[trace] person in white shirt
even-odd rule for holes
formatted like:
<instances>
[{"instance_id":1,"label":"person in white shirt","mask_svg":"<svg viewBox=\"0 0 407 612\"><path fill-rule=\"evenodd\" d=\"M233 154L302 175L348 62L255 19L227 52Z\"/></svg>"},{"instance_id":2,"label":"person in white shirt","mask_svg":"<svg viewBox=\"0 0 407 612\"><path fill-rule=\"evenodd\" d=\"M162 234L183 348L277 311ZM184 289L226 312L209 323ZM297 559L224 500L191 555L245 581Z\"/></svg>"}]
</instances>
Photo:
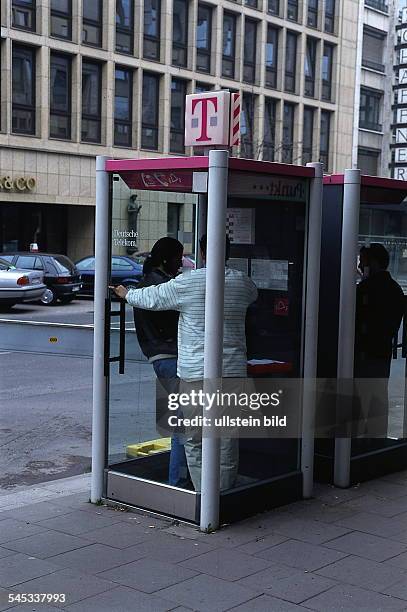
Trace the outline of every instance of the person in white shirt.
<instances>
[{"instance_id":1,"label":"person in white shirt","mask_svg":"<svg viewBox=\"0 0 407 612\"><path fill-rule=\"evenodd\" d=\"M191 382L203 380L204 369L205 301L206 279L206 267L179 275L164 284L137 289L130 289L120 286L114 288L115 293L134 307L150 310L174 310L180 313L178 327L178 356L177 373L181 381ZM250 278L242 272L225 266L224 323L223 348L223 378L245 378L247 374L247 365L245 324L246 312L249 305L257 299L257 288ZM221 440L221 489L231 488L236 478L238 467L238 439ZM201 469L201 442L194 436L186 440L185 449L189 470L196 491L200 491ZM206 260L206 236L202 236L200 243L202 258ZM226 251L226 262L229 257L230 243L227 238Z\"/></svg>"}]
</instances>

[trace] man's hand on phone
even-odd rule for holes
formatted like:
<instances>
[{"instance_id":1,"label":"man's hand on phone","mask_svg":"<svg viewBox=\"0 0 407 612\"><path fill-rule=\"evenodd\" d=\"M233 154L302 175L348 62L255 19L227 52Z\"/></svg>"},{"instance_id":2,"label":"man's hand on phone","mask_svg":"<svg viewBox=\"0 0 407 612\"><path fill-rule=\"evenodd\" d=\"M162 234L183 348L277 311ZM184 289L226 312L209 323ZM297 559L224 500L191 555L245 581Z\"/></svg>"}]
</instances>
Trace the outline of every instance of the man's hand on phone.
<instances>
[{"instance_id":1,"label":"man's hand on phone","mask_svg":"<svg viewBox=\"0 0 407 612\"><path fill-rule=\"evenodd\" d=\"M109 288L113 290L113 291L119 298L124 299L126 298L128 291L128 289L122 285L117 285L119 286L109 286Z\"/></svg>"}]
</instances>

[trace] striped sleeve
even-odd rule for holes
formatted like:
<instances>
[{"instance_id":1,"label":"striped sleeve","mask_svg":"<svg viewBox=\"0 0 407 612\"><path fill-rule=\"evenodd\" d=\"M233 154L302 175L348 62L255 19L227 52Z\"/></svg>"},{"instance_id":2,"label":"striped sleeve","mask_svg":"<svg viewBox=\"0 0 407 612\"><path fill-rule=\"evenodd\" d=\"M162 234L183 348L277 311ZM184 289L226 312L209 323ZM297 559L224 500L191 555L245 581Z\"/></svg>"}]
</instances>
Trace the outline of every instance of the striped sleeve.
<instances>
[{"instance_id":1,"label":"striped sleeve","mask_svg":"<svg viewBox=\"0 0 407 612\"><path fill-rule=\"evenodd\" d=\"M155 286L151 286L139 289L130 288L126 296L126 301L132 306L147 310L161 311L172 310L181 310L181 294L177 277L167 282Z\"/></svg>"}]
</instances>

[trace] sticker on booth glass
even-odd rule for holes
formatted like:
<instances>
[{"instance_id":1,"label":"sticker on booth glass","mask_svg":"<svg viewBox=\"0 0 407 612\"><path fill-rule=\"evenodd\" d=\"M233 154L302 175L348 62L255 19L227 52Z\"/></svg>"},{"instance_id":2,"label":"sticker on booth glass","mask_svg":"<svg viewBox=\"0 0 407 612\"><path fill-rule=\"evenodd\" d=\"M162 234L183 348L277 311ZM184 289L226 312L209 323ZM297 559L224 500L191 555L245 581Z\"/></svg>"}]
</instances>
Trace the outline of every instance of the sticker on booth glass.
<instances>
[{"instance_id":1,"label":"sticker on booth glass","mask_svg":"<svg viewBox=\"0 0 407 612\"><path fill-rule=\"evenodd\" d=\"M248 259L244 258L230 258L227 263L228 267L235 270L238 270L248 275Z\"/></svg>"},{"instance_id":2,"label":"sticker on booth glass","mask_svg":"<svg viewBox=\"0 0 407 612\"><path fill-rule=\"evenodd\" d=\"M254 244L255 238L255 208L227 208L226 231L232 244Z\"/></svg>"},{"instance_id":3,"label":"sticker on booth glass","mask_svg":"<svg viewBox=\"0 0 407 612\"><path fill-rule=\"evenodd\" d=\"M279 316L288 316L289 314L289 302L288 298L276 298L274 301L274 315Z\"/></svg>"},{"instance_id":4,"label":"sticker on booth glass","mask_svg":"<svg viewBox=\"0 0 407 612\"><path fill-rule=\"evenodd\" d=\"M263 289L284 291L288 290L288 260L275 260L253 259L251 261L251 278L259 289Z\"/></svg>"}]
</instances>

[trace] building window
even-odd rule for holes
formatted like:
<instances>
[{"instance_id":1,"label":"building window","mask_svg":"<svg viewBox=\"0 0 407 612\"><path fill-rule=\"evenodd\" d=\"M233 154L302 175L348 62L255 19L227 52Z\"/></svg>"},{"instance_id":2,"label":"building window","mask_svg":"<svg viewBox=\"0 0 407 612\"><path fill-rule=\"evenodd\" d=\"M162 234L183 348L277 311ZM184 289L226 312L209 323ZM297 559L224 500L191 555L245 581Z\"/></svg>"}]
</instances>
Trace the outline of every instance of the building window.
<instances>
[{"instance_id":1,"label":"building window","mask_svg":"<svg viewBox=\"0 0 407 612\"><path fill-rule=\"evenodd\" d=\"M184 141L185 119L185 107L186 85L185 81L177 79L172 79L171 86L171 108L170 131L170 152L181 153L185 153Z\"/></svg>"},{"instance_id":2,"label":"building window","mask_svg":"<svg viewBox=\"0 0 407 612\"><path fill-rule=\"evenodd\" d=\"M255 82L256 66L256 38L257 22L252 20L246 19L245 21L244 44L243 73L243 81L251 83Z\"/></svg>"},{"instance_id":3,"label":"building window","mask_svg":"<svg viewBox=\"0 0 407 612\"><path fill-rule=\"evenodd\" d=\"M365 0L365 5L369 7L373 8L382 12L388 14L389 10L389 8L388 3L387 3L383 0Z\"/></svg>"},{"instance_id":4,"label":"building window","mask_svg":"<svg viewBox=\"0 0 407 612\"><path fill-rule=\"evenodd\" d=\"M178 66L187 66L188 38L188 0L174 0L173 9L173 37L172 60L172 64Z\"/></svg>"},{"instance_id":5,"label":"building window","mask_svg":"<svg viewBox=\"0 0 407 612\"><path fill-rule=\"evenodd\" d=\"M97 47L102 47L103 4L103 0L83 0L82 38L82 43Z\"/></svg>"},{"instance_id":6,"label":"building window","mask_svg":"<svg viewBox=\"0 0 407 612\"><path fill-rule=\"evenodd\" d=\"M304 107L303 126L302 151L302 164L305 165L305 164L313 161L313 141L314 123L315 109L311 107Z\"/></svg>"},{"instance_id":7,"label":"building window","mask_svg":"<svg viewBox=\"0 0 407 612\"><path fill-rule=\"evenodd\" d=\"M134 21L133 8L134 0L116 0L116 44L115 42L116 51L121 53L132 54L134 49Z\"/></svg>"},{"instance_id":8,"label":"building window","mask_svg":"<svg viewBox=\"0 0 407 612\"><path fill-rule=\"evenodd\" d=\"M159 116L159 75L144 72L143 76L142 97L142 112L141 147L150 150L158 150Z\"/></svg>"},{"instance_id":9,"label":"building window","mask_svg":"<svg viewBox=\"0 0 407 612\"><path fill-rule=\"evenodd\" d=\"M278 29L268 25L267 33L266 50L266 87L277 88L277 75L278 53L278 41L279 33Z\"/></svg>"},{"instance_id":10,"label":"building window","mask_svg":"<svg viewBox=\"0 0 407 612\"><path fill-rule=\"evenodd\" d=\"M360 170L362 174L366 175L377 176L379 173L379 165L380 151L372 149L368 149L358 148L358 164L357 166Z\"/></svg>"},{"instance_id":11,"label":"building window","mask_svg":"<svg viewBox=\"0 0 407 612\"><path fill-rule=\"evenodd\" d=\"M203 93L208 92L212 90L212 86L206 83L200 82L196 82L195 89L194 93Z\"/></svg>"},{"instance_id":12,"label":"building window","mask_svg":"<svg viewBox=\"0 0 407 612\"><path fill-rule=\"evenodd\" d=\"M331 113L328 111L321 111L320 124L320 154L319 159L323 164L323 171L328 172L330 168L329 150L330 140L330 131Z\"/></svg>"},{"instance_id":13,"label":"building window","mask_svg":"<svg viewBox=\"0 0 407 612\"><path fill-rule=\"evenodd\" d=\"M331 101L332 89L332 76L333 54L334 49L333 46L327 43L324 43L324 48L322 60L322 99L327 101Z\"/></svg>"},{"instance_id":14,"label":"building window","mask_svg":"<svg viewBox=\"0 0 407 612\"><path fill-rule=\"evenodd\" d=\"M211 40L212 18L212 10L210 6L198 4L198 18L196 38L197 55L196 66L197 71L209 73L211 68Z\"/></svg>"},{"instance_id":15,"label":"building window","mask_svg":"<svg viewBox=\"0 0 407 612\"><path fill-rule=\"evenodd\" d=\"M257 8L258 6L257 0L245 0L245 5L253 8Z\"/></svg>"},{"instance_id":16,"label":"building window","mask_svg":"<svg viewBox=\"0 0 407 612\"><path fill-rule=\"evenodd\" d=\"M307 26L316 28L318 24L318 0L308 0L307 22Z\"/></svg>"},{"instance_id":17,"label":"building window","mask_svg":"<svg viewBox=\"0 0 407 612\"><path fill-rule=\"evenodd\" d=\"M372 28L365 27L363 33L362 62L362 66L381 72L385 72L385 67L383 63L383 57L385 45L385 34Z\"/></svg>"},{"instance_id":18,"label":"building window","mask_svg":"<svg viewBox=\"0 0 407 612\"><path fill-rule=\"evenodd\" d=\"M316 61L317 43L316 39L310 38L308 36L306 44L305 67L305 87L304 92L306 96L310 97L314 97L315 93L315 75Z\"/></svg>"},{"instance_id":19,"label":"building window","mask_svg":"<svg viewBox=\"0 0 407 612\"><path fill-rule=\"evenodd\" d=\"M263 151L263 160L274 161L275 155L275 147L276 125L277 103L276 101L270 98L266 98L265 101L264 133Z\"/></svg>"},{"instance_id":20,"label":"building window","mask_svg":"<svg viewBox=\"0 0 407 612\"><path fill-rule=\"evenodd\" d=\"M298 21L298 0L287 0L287 19L291 20L292 21Z\"/></svg>"},{"instance_id":21,"label":"building window","mask_svg":"<svg viewBox=\"0 0 407 612\"><path fill-rule=\"evenodd\" d=\"M297 35L291 32L287 32L286 43L286 52L285 75L285 90L289 92L295 92L296 86L296 67L297 45Z\"/></svg>"},{"instance_id":22,"label":"building window","mask_svg":"<svg viewBox=\"0 0 407 612\"><path fill-rule=\"evenodd\" d=\"M277 15L278 17L280 10L280 1L278 0L268 0L267 9L269 14Z\"/></svg>"},{"instance_id":23,"label":"building window","mask_svg":"<svg viewBox=\"0 0 407 612\"><path fill-rule=\"evenodd\" d=\"M234 79L235 74L235 54L236 32L236 16L229 13L224 13L223 24L223 40L222 63L222 76Z\"/></svg>"},{"instance_id":24,"label":"building window","mask_svg":"<svg viewBox=\"0 0 407 612\"><path fill-rule=\"evenodd\" d=\"M114 117L114 144L118 146L132 147L132 100L133 78L133 74L131 70L118 67L115 70L115 94Z\"/></svg>"},{"instance_id":25,"label":"building window","mask_svg":"<svg viewBox=\"0 0 407 612\"><path fill-rule=\"evenodd\" d=\"M335 8L335 0L325 0L325 31L331 33L335 32L334 31Z\"/></svg>"},{"instance_id":26,"label":"building window","mask_svg":"<svg viewBox=\"0 0 407 612\"><path fill-rule=\"evenodd\" d=\"M27 134L35 134L35 120L36 116L35 103L35 50L31 48L20 46L14 44L12 55L12 130L14 133Z\"/></svg>"},{"instance_id":27,"label":"building window","mask_svg":"<svg viewBox=\"0 0 407 612\"><path fill-rule=\"evenodd\" d=\"M283 113L283 131L282 154L282 163L293 163L293 150L294 142L293 144L294 132L294 124L295 108L294 104L289 103L285 103Z\"/></svg>"},{"instance_id":28,"label":"building window","mask_svg":"<svg viewBox=\"0 0 407 612\"><path fill-rule=\"evenodd\" d=\"M72 39L72 0L51 0L51 25L50 30L52 36L59 38L70 40Z\"/></svg>"},{"instance_id":29,"label":"building window","mask_svg":"<svg viewBox=\"0 0 407 612\"><path fill-rule=\"evenodd\" d=\"M160 57L160 26L161 4L160 0L144 0L144 26L143 49L143 58L159 61Z\"/></svg>"},{"instance_id":30,"label":"building window","mask_svg":"<svg viewBox=\"0 0 407 612\"><path fill-rule=\"evenodd\" d=\"M50 137L68 140L71 138L71 58L65 55L51 54L50 65Z\"/></svg>"},{"instance_id":31,"label":"building window","mask_svg":"<svg viewBox=\"0 0 407 612\"><path fill-rule=\"evenodd\" d=\"M244 93L242 99L241 128L241 156L245 158L253 158L253 137L254 129L253 131L254 117L254 96L248 93Z\"/></svg>"},{"instance_id":32,"label":"building window","mask_svg":"<svg viewBox=\"0 0 407 612\"><path fill-rule=\"evenodd\" d=\"M13 27L32 31L36 31L36 0L12 0L12 23Z\"/></svg>"},{"instance_id":33,"label":"building window","mask_svg":"<svg viewBox=\"0 0 407 612\"><path fill-rule=\"evenodd\" d=\"M361 88L360 100L360 104L359 127L362 128L374 131L382 132L382 126L380 123L380 116L382 93L377 91Z\"/></svg>"},{"instance_id":34,"label":"building window","mask_svg":"<svg viewBox=\"0 0 407 612\"><path fill-rule=\"evenodd\" d=\"M97 143L101 143L101 97L102 75L102 66L97 63L87 61L83 61L82 66L82 119L81 140L84 142Z\"/></svg>"}]
</instances>

